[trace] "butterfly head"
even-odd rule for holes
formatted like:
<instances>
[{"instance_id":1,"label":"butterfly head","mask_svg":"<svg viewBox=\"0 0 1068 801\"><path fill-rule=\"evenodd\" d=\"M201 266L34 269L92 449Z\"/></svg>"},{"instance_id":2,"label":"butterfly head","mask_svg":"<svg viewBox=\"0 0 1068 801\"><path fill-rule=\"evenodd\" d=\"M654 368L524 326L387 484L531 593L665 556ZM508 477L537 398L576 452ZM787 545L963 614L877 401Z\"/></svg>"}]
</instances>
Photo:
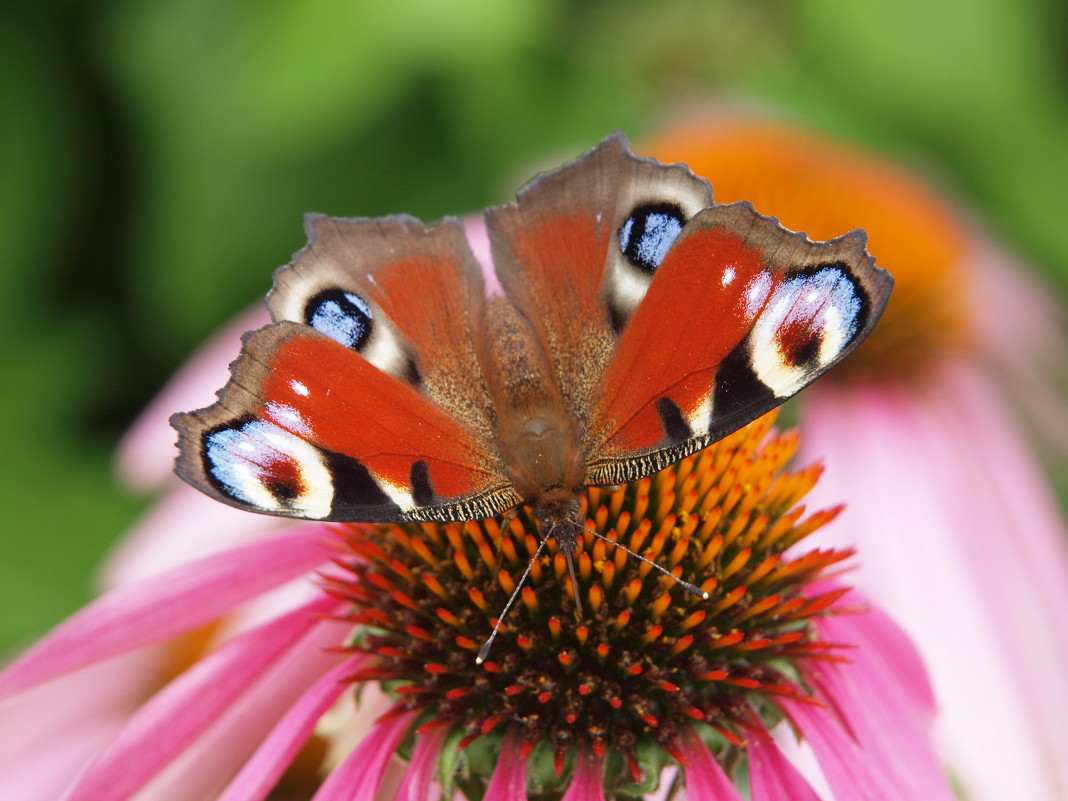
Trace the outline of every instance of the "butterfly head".
<instances>
[{"instance_id":1,"label":"butterfly head","mask_svg":"<svg viewBox=\"0 0 1068 801\"><path fill-rule=\"evenodd\" d=\"M563 487L553 487L544 491L539 499L531 505L531 510L538 523L538 528L541 539L554 538L559 551L569 557L577 550L576 538L583 527L579 517L581 488L576 492Z\"/></svg>"}]
</instances>

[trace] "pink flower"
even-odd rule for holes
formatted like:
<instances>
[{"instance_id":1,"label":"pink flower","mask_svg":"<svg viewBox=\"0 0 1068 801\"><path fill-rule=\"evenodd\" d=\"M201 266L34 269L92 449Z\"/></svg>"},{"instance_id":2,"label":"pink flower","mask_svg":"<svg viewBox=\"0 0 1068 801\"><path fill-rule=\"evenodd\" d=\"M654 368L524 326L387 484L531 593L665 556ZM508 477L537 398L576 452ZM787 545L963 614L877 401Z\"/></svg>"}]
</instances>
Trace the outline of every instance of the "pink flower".
<instances>
[{"instance_id":1,"label":"pink flower","mask_svg":"<svg viewBox=\"0 0 1068 801\"><path fill-rule=\"evenodd\" d=\"M538 562L485 665L473 659L536 544L527 516L450 526L351 526L296 524L245 514L213 502L172 479L168 413L209 403L237 346L230 331L203 351L154 402L121 450L120 468L132 483L166 493L111 558L105 576L110 590L39 642L0 674L0 730L33 734L0 743L0 796L34 801L261 800L273 792L317 801L479 795L491 801L554 793L574 801L624 794L663 795L684 785L689 798L741 799L745 785L752 800L953 798L926 735L936 709L917 653L892 621L836 581L851 548L804 550L798 544L837 516L838 509L806 515L800 502L818 481L819 468L785 471L799 438L773 432L768 417L662 473L616 491L591 489L584 500L591 525L701 586L712 598L700 601L602 541L581 541L577 563L585 613L578 622L561 555L549 553Z\"/></svg>"},{"instance_id":2,"label":"pink flower","mask_svg":"<svg viewBox=\"0 0 1068 801\"><path fill-rule=\"evenodd\" d=\"M0 748L0 789L6 798L110 801L126 799L263 799L282 781L295 799L428 798L443 791L483 794L487 801L525 798L528 791L556 792L576 801L685 783L690 798L742 798L736 784L747 776L754 801L817 797L813 786L829 788L823 798L952 799L925 733L935 711L924 671L913 648L889 619L825 576L850 550L800 551L797 543L838 514L836 510L806 515L799 502L817 480L819 470L784 471L799 441L794 434L774 434L768 417L669 470L616 492L590 490L586 514L597 527L709 590L711 601L696 599L593 537L581 544L578 568L587 613L577 624L560 554L540 561L485 665L475 666L474 655L535 543L527 518L447 526L337 526L268 524L256 537L244 527L222 548L196 545L185 555L164 544L182 524L195 540L225 529L223 517L209 517L197 532L202 507L177 502L185 490L172 483L167 524L153 513L112 564L117 586L52 632L0 675L0 725L35 723L36 737ZM174 644L201 632L184 669L164 683L161 672ZM80 746L58 760L53 744L76 740ZM210 364L210 349L190 375ZM107 690L125 685L133 698ZM19 785L6 779L21 765Z\"/></svg>"},{"instance_id":3,"label":"pink flower","mask_svg":"<svg viewBox=\"0 0 1068 801\"><path fill-rule=\"evenodd\" d=\"M1028 272L916 179L874 158L785 122L722 115L693 120L668 131L648 149L659 158L684 161L712 181L719 202L745 198L789 226L819 238L857 226L868 230L870 251L896 278L894 297L874 334L843 367L807 392L799 405L808 458L820 457L828 470L812 497L849 501L841 518L818 535L821 546L859 546L858 586L901 621L928 663L940 711L934 735L956 781L968 799L1062 799L1068 796L1068 683L1058 679L1068 661L1068 534L1016 413L1027 412L1049 442L1063 448L1068 434L1068 409L1049 376L1055 370L1063 376L1068 354L1059 311Z\"/></svg>"}]
</instances>

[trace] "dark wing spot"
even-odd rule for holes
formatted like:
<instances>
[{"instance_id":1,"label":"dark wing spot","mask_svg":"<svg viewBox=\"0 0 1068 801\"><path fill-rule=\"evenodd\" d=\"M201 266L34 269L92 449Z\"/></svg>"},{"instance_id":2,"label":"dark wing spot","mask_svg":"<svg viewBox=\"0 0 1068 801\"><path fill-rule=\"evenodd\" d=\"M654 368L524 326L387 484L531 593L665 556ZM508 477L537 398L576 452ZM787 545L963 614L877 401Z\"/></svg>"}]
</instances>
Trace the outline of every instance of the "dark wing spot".
<instances>
[{"instance_id":1,"label":"dark wing spot","mask_svg":"<svg viewBox=\"0 0 1068 801\"><path fill-rule=\"evenodd\" d=\"M626 219L618 232L619 246L622 253L635 268L651 274L656 271L685 224L686 219L680 207L671 203L651 203L636 207Z\"/></svg>"},{"instance_id":2,"label":"dark wing spot","mask_svg":"<svg viewBox=\"0 0 1068 801\"><path fill-rule=\"evenodd\" d=\"M822 335L820 330L813 328L810 321L799 321L786 326L778 331L775 338L778 344L784 360L788 365L795 368L814 367L818 365L818 359Z\"/></svg>"},{"instance_id":3,"label":"dark wing spot","mask_svg":"<svg viewBox=\"0 0 1068 801\"><path fill-rule=\"evenodd\" d=\"M661 397L654 403L667 439L671 443L682 442L692 437L693 433L680 408L674 401L667 397Z\"/></svg>"},{"instance_id":4,"label":"dark wing spot","mask_svg":"<svg viewBox=\"0 0 1068 801\"><path fill-rule=\"evenodd\" d=\"M267 434L277 427L252 415L245 415L205 431L202 436L201 456L205 475L220 494L245 503L260 506L253 492L255 485L269 493L279 508L290 508L307 492L307 486L302 466L293 455L278 447Z\"/></svg>"},{"instance_id":5,"label":"dark wing spot","mask_svg":"<svg viewBox=\"0 0 1068 801\"><path fill-rule=\"evenodd\" d=\"M263 479L264 488L273 496L280 506L286 507L301 497L306 490L301 473L296 464L291 460L276 462L270 466L270 476Z\"/></svg>"},{"instance_id":6,"label":"dark wing spot","mask_svg":"<svg viewBox=\"0 0 1068 801\"><path fill-rule=\"evenodd\" d=\"M372 310L364 300L356 294L337 288L322 290L307 302L304 315L306 324L344 345L358 351L364 346L371 334L373 325L373 317Z\"/></svg>"},{"instance_id":7,"label":"dark wing spot","mask_svg":"<svg viewBox=\"0 0 1068 801\"><path fill-rule=\"evenodd\" d=\"M338 515L340 509L370 507L378 509L382 507L394 507L399 518L400 508L386 495L367 469L355 459L339 453L324 450L323 454L333 481L333 502L332 515Z\"/></svg>"},{"instance_id":8,"label":"dark wing spot","mask_svg":"<svg viewBox=\"0 0 1068 801\"><path fill-rule=\"evenodd\" d=\"M419 506L425 506L433 504L437 497L430 481L426 462L421 459L412 464L410 472L410 481L413 499Z\"/></svg>"},{"instance_id":9,"label":"dark wing spot","mask_svg":"<svg viewBox=\"0 0 1068 801\"><path fill-rule=\"evenodd\" d=\"M774 407L776 401L772 389L759 379L752 367L748 345L748 339L743 339L720 364L716 373L713 403L713 425L718 425L729 420L733 415L745 409L760 408L767 410Z\"/></svg>"},{"instance_id":10,"label":"dark wing spot","mask_svg":"<svg viewBox=\"0 0 1068 801\"><path fill-rule=\"evenodd\" d=\"M404 380L414 387L420 387L423 383L423 379L421 373L415 360L410 357L406 362L404 373Z\"/></svg>"}]
</instances>

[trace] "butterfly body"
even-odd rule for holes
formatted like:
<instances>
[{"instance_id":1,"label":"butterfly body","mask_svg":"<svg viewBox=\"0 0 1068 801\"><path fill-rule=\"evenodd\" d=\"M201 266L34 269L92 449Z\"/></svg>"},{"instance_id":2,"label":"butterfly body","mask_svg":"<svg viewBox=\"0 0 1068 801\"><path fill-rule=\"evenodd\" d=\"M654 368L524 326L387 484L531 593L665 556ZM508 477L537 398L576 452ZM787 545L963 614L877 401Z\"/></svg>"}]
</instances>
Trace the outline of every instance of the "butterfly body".
<instances>
[{"instance_id":1,"label":"butterfly body","mask_svg":"<svg viewBox=\"0 0 1068 801\"><path fill-rule=\"evenodd\" d=\"M739 203L715 206L708 183L681 165L665 165L631 155L623 138L615 134L581 159L528 183L513 204L486 210L486 221L500 293L489 294L460 222L452 218L429 228L413 218L347 219L308 215L309 244L277 273L268 301L274 324L247 335L230 380L213 406L171 418L180 435L179 476L223 502L251 511L311 519L376 522L469 520L489 517L524 503L564 554L573 553L584 486L620 484L651 474L728 434L783 402L847 355L870 331L886 302L892 282L867 253L862 231L816 243Z\"/></svg>"},{"instance_id":2,"label":"butterfly body","mask_svg":"<svg viewBox=\"0 0 1068 801\"><path fill-rule=\"evenodd\" d=\"M545 521L547 528L561 532L572 530L565 522L577 523L578 499L586 484L585 463L577 421L569 417L546 354L540 345L531 326L513 306L502 299L489 303L482 338L483 368L494 404L496 449L504 455L511 482L522 501L539 521ZM573 552L573 536L558 534L562 550Z\"/></svg>"}]
</instances>

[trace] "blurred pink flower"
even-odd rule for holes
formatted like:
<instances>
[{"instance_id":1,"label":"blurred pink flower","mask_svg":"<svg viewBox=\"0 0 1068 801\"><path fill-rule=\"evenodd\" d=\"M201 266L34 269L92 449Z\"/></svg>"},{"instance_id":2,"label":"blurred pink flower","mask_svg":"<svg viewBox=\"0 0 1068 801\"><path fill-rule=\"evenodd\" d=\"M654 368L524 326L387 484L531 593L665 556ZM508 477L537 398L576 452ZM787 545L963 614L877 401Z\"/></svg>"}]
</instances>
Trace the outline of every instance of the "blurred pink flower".
<instances>
[{"instance_id":1,"label":"blurred pink flower","mask_svg":"<svg viewBox=\"0 0 1068 801\"><path fill-rule=\"evenodd\" d=\"M668 130L646 149L660 159L684 161L712 182L718 203L744 198L790 227L820 239L858 226L868 230L870 250L897 281L890 304L874 334L844 365L804 394L799 405L807 459L820 458L827 471L812 497L847 500L846 512L817 536L820 545L859 547L858 587L898 619L918 645L931 672L940 712L935 731L938 745L964 797L978 801L1011 798L1068 799L1068 682L1058 679L1068 661L1068 534L1019 418L1022 411L1050 445L1068 445L1068 407L1055 388L1068 362L1061 311L1031 275L933 192L899 169L784 121L724 114L691 119Z\"/></svg>"},{"instance_id":2,"label":"blurred pink flower","mask_svg":"<svg viewBox=\"0 0 1068 801\"><path fill-rule=\"evenodd\" d=\"M714 600L668 597L661 581L644 581L641 565L588 540L579 559L589 619L574 626L558 555L535 565L530 586L484 667L475 667L474 655L534 539L520 519L454 526L358 527L281 523L206 501L159 469L172 455L142 445L161 438L152 421L142 421L122 450L122 468L165 485L167 495L118 549L108 568L111 590L49 634L0 675L0 729L33 731L20 742L0 743L0 796L28 801L265 800L279 782L288 783L285 799L423 799L470 789L490 801L525 798L529 789L561 793L569 801L600 799L621 790L652 793L666 762L660 797L672 782L684 783L690 798L742 799L736 780L748 781L751 800L952 798L926 734L935 710L921 662L895 624L822 576L850 551L781 552L833 518L837 510L804 516L798 502L817 480L819 470L782 471L797 445L796 435L774 435L765 419L668 471L617 493L593 490L587 499L589 517L653 558L700 576ZM209 345L150 409L207 404L230 356ZM687 526L672 505L699 476L706 487ZM669 536L676 523L686 532L680 540Z\"/></svg>"}]
</instances>

